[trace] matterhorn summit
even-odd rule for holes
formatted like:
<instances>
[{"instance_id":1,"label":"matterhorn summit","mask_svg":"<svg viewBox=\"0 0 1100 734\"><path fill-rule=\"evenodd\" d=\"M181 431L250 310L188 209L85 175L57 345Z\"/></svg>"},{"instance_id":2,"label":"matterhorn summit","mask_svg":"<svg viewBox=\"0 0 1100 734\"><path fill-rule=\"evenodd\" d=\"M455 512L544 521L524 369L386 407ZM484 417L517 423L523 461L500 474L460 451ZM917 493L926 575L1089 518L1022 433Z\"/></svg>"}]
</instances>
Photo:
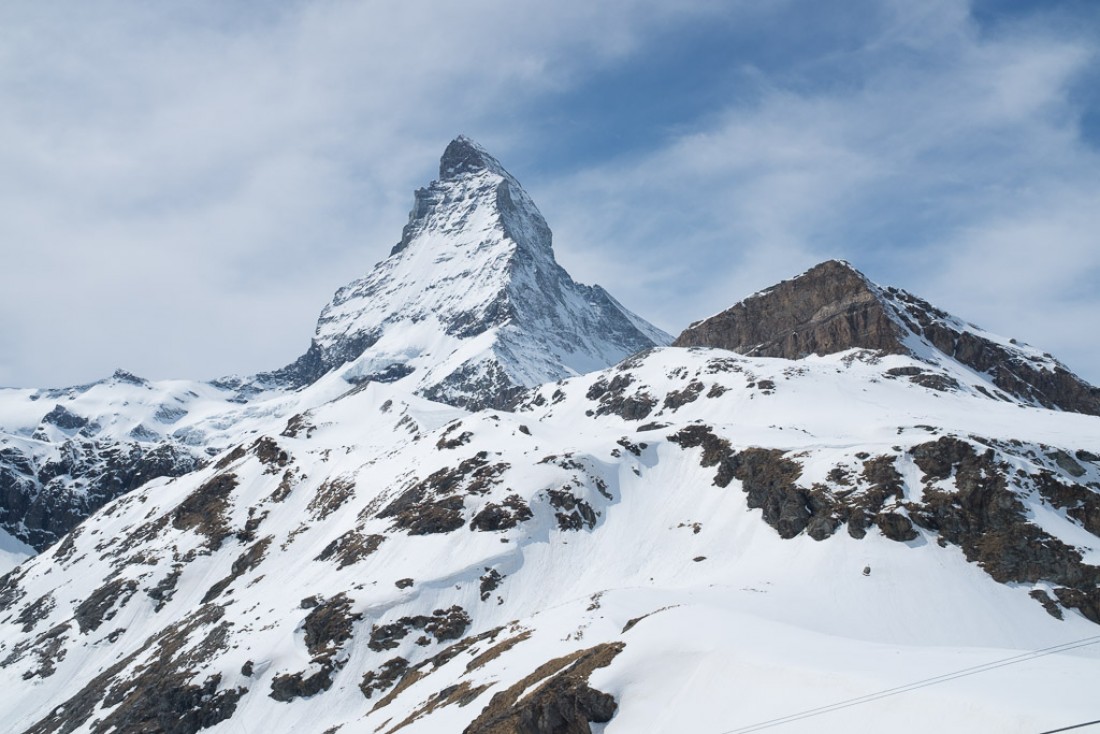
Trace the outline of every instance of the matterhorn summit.
<instances>
[{"instance_id":1,"label":"matterhorn summit","mask_svg":"<svg viewBox=\"0 0 1100 734\"><path fill-rule=\"evenodd\" d=\"M554 259L550 228L526 191L498 161L474 141L460 135L447 146L440 162L439 179L417 191L409 220L390 255L365 276L340 289L322 311L309 352L277 374L293 384L306 384L337 368L348 382L399 380L430 399L466 407L503 406L516 389L602 369L641 349L671 342L669 336L625 309L600 287L577 284Z\"/></svg>"}]
</instances>

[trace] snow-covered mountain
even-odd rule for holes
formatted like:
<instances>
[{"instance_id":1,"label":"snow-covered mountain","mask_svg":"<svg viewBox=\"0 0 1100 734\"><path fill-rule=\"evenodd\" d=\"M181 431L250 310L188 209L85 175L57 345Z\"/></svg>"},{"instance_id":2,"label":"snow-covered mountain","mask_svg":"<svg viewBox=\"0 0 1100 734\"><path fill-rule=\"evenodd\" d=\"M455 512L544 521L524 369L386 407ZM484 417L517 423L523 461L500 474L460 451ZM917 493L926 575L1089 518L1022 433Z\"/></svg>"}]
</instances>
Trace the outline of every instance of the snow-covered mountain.
<instances>
[{"instance_id":1,"label":"snow-covered mountain","mask_svg":"<svg viewBox=\"0 0 1100 734\"><path fill-rule=\"evenodd\" d=\"M0 416L4 422L0 437L0 528L23 552L27 547L41 551L53 544L100 506L155 478L179 476L195 470L228 447L294 413L335 398L352 387L339 378L325 379L297 391L278 388L261 391L250 387L247 396L222 384L185 380L149 381L119 370L111 377L91 384L61 389L0 389Z\"/></svg>"},{"instance_id":2,"label":"snow-covered mountain","mask_svg":"<svg viewBox=\"0 0 1100 734\"><path fill-rule=\"evenodd\" d=\"M293 364L272 375L297 385L312 382L321 374L338 368L349 382L405 380L403 384L434 400L464 407L503 407L518 389L602 369L642 349L671 342L671 337L623 308L601 287L576 284L553 258L550 229L528 194L497 160L470 139L460 136L450 143L441 158L439 180L415 192L415 202L399 243L368 275L340 289L321 314L310 350Z\"/></svg>"},{"instance_id":3,"label":"snow-covered mountain","mask_svg":"<svg viewBox=\"0 0 1100 734\"><path fill-rule=\"evenodd\" d=\"M323 310L308 352L290 366L260 375L201 382L182 380L151 382L122 371L93 384L63 389L0 389L0 532L42 551L99 506L155 477L184 475L256 428L256 420L281 417L314 406L365 382L398 382L404 390L464 407L505 406L522 388L607 367L642 349L670 342L672 338L623 308L601 287L576 284L554 259L549 228L528 194L497 160L470 139L461 136L448 145L441 160L439 180L416 192L414 208L397 247L367 275L340 289ZM325 375L340 377L315 388Z\"/></svg>"},{"instance_id":4,"label":"snow-covered mountain","mask_svg":"<svg viewBox=\"0 0 1100 734\"><path fill-rule=\"evenodd\" d=\"M390 368L374 344L297 392L279 388L237 406L248 417L191 419L230 445L195 472L153 480L108 504L57 544L0 579L0 683L13 694L0 699L0 723L13 732L501 732L748 732L784 724L780 731L1036 732L1093 719L1100 617L1100 418L998 385L1003 364L981 369L941 349L916 313L890 310L879 327L852 282L886 305L913 298L872 284L845 264L830 263L741 304L748 310L793 282L798 291L766 306L764 318L713 330L708 341L755 328L737 347L817 340L787 356L749 356L713 346L652 348L601 371L545 383L512 397L508 409L467 409L432 400L429 354L412 350L404 377L349 385L348 378ZM1039 376L1063 369L1052 359L921 305L940 322L1023 356ZM326 309L314 352L361 332ZM417 214L388 262L400 263L417 241ZM874 329L900 337L866 348L844 341ZM476 383L440 382L460 397ZM678 341L703 338L695 324ZM488 346L483 359L507 362Z\"/></svg>"}]
</instances>

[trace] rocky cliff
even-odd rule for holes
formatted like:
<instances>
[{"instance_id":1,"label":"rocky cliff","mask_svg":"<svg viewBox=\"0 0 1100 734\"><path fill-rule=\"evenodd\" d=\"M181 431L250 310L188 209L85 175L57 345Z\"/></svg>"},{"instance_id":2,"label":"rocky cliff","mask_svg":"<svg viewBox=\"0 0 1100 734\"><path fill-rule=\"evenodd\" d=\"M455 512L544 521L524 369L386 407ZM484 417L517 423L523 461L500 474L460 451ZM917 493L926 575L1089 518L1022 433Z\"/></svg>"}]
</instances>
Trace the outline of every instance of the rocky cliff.
<instances>
[{"instance_id":1,"label":"rocky cliff","mask_svg":"<svg viewBox=\"0 0 1100 734\"><path fill-rule=\"evenodd\" d=\"M989 333L943 311L904 290L877 286L846 262L833 260L817 265L801 275L760 292L711 317L688 326L673 343L678 346L712 346L748 355L799 359L811 354L826 355L860 347L888 354L909 354L934 364L950 359L987 376L995 389L1040 406L1100 416L1100 389L1089 385L1048 354Z\"/></svg>"}]
</instances>

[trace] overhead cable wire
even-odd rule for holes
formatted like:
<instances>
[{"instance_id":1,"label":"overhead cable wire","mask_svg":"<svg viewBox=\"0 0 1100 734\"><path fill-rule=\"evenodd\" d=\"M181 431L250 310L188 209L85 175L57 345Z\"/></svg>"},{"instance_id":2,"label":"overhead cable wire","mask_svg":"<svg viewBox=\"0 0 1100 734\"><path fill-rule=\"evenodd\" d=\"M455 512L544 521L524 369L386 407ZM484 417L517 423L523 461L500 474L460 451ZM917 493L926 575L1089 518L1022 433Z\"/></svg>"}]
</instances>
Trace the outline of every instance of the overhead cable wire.
<instances>
[{"instance_id":1,"label":"overhead cable wire","mask_svg":"<svg viewBox=\"0 0 1100 734\"><path fill-rule=\"evenodd\" d=\"M1020 654L989 663L967 668L854 698L776 718L724 731L720 734L746 734L821 715L926 687L1012 665L1050 655L1100 643L1100 636L1094 636Z\"/></svg>"},{"instance_id":2,"label":"overhead cable wire","mask_svg":"<svg viewBox=\"0 0 1100 734\"><path fill-rule=\"evenodd\" d=\"M1056 734L1059 732L1064 732L1089 726L1100 724L1100 719L1082 723L1075 725L1047 731L1039 734Z\"/></svg>"}]
</instances>

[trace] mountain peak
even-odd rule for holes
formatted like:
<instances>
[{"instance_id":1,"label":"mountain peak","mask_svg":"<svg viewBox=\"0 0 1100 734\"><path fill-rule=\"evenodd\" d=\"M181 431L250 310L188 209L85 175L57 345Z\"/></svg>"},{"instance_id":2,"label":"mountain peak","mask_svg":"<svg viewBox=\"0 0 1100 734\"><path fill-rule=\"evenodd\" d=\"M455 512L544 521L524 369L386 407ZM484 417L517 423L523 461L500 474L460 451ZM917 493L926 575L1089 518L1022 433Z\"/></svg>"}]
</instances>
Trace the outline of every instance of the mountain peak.
<instances>
[{"instance_id":1,"label":"mountain peak","mask_svg":"<svg viewBox=\"0 0 1100 734\"><path fill-rule=\"evenodd\" d=\"M855 274L864 279L867 277L848 261L841 259L830 259L817 264L803 274L818 273L842 275L847 274Z\"/></svg>"},{"instance_id":2,"label":"mountain peak","mask_svg":"<svg viewBox=\"0 0 1100 734\"><path fill-rule=\"evenodd\" d=\"M898 353L903 351L894 323L879 303L877 290L865 276L844 260L828 260L791 279L754 294L721 313L690 325L675 342L675 346L715 346L750 355L796 359L813 353L828 354L856 347Z\"/></svg>"},{"instance_id":3,"label":"mountain peak","mask_svg":"<svg viewBox=\"0 0 1100 734\"><path fill-rule=\"evenodd\" d=\"M706 346L727 349L746 355L798 359L812 354L825 355L856 348L874 350L888 354L906 354L936 365L952 361L986 377L999 390L1035 405L1100 416L1100 390L1083 381L1052 357L1024 344L982 330L901 289L879 287L845 260L828 260L801 274L750 296L721 313L690 325L674 342L675 346Z\"/></svg>"},{"instance_id":4,"label":"mountain peak","mask_svg":"<svg viewBox=\"0 0 1100 734\"><path fill-rule=\"evenodd\" d=\"M800 290L808 288L815 289L819 288L823 285L828 285L834 288L862 290L875 288L873 282L862 272L847 260L837 259L830 259L817 264L802 273L750 297L754 297L770 291L783 284L790 283Z\"/></svg>"},{"instance_id":5,"label":"mountain peak","mask_svg":"<svg viewBox=\"0 0 1100 734\"><path fill-rule=\"evenodd\" d=\"M507 174L500 162L481 146L471 139L463 135L459 135L448 144L440 160L439 177L441 181L448 181L453 180L464 174L488 171L503 176Z\"/></svg>"},{"instance_id":6,"label":"mountain peak","mask_svg":"<svg viewBox=\"0 0 1100 734\"><path fill-rule=\"evenodd\" d=\"M406 387L434 400L469 407L504 404L517 389L604 368L640 350L669 342L670 337L625 309L601 288L576 284L554 259L551 230L528 194L491 154L468 137L458 136L447 147L440 162L440 178L415 192L412 210L396 247L371 272L340 289L322 312L309 352L274 376L299 387L353 361L341 374L349 382L405 380Z\"/></svg>"}]
</instances>

